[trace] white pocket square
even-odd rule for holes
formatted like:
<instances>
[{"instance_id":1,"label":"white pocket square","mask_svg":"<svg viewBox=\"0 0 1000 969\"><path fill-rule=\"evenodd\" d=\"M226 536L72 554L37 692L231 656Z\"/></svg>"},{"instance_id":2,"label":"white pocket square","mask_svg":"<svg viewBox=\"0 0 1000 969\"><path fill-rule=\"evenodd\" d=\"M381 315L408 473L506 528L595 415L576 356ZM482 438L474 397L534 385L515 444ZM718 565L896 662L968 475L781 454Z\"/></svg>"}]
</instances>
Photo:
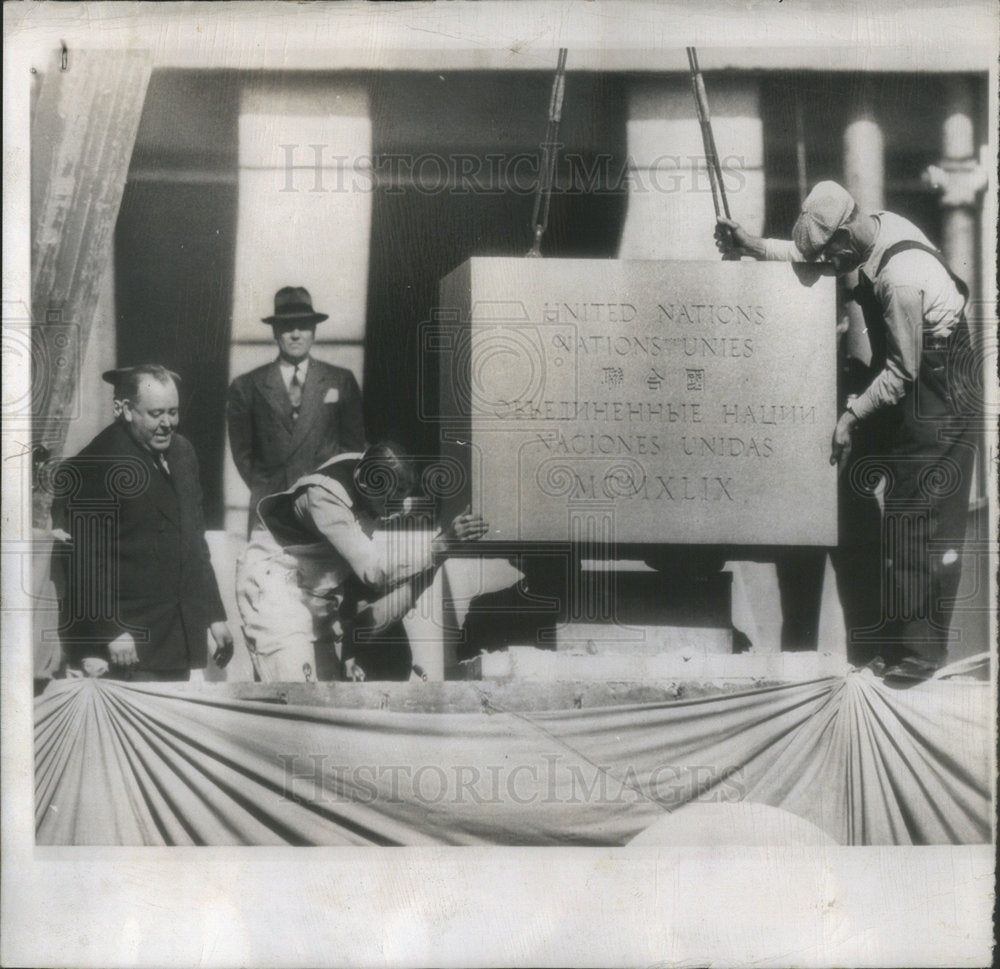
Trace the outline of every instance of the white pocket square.
<instances>
[{"instance_id":1,"label":"white pocket square","mask_svg":"<svg viewBox=\"0 0 1000 969\"><path fill-rule=\"evenodd\" d=\"M335 403L339 401L339 390L335 388L332 388L327 390L323 403L326 404Z\"/></svg>"}]
</instances>

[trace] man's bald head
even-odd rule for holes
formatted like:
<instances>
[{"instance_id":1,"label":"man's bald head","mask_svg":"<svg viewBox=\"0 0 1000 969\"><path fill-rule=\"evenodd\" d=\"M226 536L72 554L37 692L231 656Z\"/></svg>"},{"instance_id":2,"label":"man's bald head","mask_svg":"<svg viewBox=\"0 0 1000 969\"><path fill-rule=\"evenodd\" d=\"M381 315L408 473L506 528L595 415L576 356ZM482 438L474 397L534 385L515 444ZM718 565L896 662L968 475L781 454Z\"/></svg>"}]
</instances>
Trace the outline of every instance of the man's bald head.
<instances>
[{"instance_id":1,"label":"man's bald head","mask_svg":"<svg viewBox=\"0 0 1000 969\"><path fill-rule=\"evenodd\" d=\"M103 380L114 387L114 401L134 400L138 396L140 383L145 378L160 384L172 383L178 389L181 381L179 375L163 366L156 364L143 364L135 366L106 371L102 376Z\"/></svg>"},{"instance_id":2,"label":"man's bald head","mask_svg":"<svg viewBox=\"0 0 1000 969\"><path fill-rule=\"evenodd\" d=\"M168 449L179 421L179 376L161 365L146 364L106 372L102 379L113 384L116 417L125 427L129 434L141 447L153 452L162 452Z\"/></svg>"}]
</instances>

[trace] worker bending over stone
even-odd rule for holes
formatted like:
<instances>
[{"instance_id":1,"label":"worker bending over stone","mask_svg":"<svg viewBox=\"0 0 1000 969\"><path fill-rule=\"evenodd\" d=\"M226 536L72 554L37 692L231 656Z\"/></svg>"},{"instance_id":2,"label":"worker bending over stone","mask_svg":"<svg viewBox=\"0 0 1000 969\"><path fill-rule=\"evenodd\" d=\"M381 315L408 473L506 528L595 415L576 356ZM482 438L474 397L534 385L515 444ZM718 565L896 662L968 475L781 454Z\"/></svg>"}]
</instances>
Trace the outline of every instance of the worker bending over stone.
<instances>
[{"instance_id":1,"label":"worker bending over stone","mask_svg":"<svg viewBox=\"0 0 1000 969\"><path fill-rule=\"evenodd\" d=\"M265 682L343 678L410 679L413 661L401 620L433 578L435 571L454 544L480 539L489 528L480 516L463 512L430 541L375 542L374 530L403 512L416 481L410 463L392 446L378 443L361 453L344 454L333 458L283 492L264 498L257 507L260 524L237 567L237 598L247 643L258 675Z\"/></svg>"},{"instance_id":2,"label":"worker bending over stone","mask_svg":"<svg viewBox=\"0 0 1000 969\"><path fill-rule=\"evenodd\" d=\"M951 616L959 581L975 452L973 401L981 400L981 367L976 365L964 311L969 291L915 225L892 212L862 213L851 195L835 182L819 182L805 200L790 242L757 238L731 220L721 220L715 236L720 250L762 259L827 262L840 277L858 269L860 282L852 294L864 313L872 353L870 382L848 400L832 434L830 461L846 469L858 431L868 427L876 429L868 443L869 455L849 468L849 489L872 492L877 481L882 495L881 550L885 581L879 619L874 628L854 631L878 653L877 669L883 669L886 680L904 685L930 677L945 662Z\"/></svg>"}]
</instances>

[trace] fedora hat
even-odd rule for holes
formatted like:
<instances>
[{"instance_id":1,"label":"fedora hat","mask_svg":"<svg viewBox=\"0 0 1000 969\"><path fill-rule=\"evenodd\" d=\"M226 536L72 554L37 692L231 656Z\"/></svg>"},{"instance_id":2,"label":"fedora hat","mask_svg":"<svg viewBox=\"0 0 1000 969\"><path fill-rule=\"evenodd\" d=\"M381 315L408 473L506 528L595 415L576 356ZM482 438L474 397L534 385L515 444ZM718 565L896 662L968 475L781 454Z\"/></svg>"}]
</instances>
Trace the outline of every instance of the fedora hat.
<instances>
[{"instance_id":1,"label":"fedora hat","mask_svg":"<svg viewBox=\"0 0 1000 969\"><path fill-rule=\"evenodd\" d=\"M310 293L304 288L288 286L278 290L274 298L274 315L262 318L262 322L271 325L286 323L298 323L306 325L314 325L329 319L328 315L313 311Z\"/></svg>"}]
</instances>

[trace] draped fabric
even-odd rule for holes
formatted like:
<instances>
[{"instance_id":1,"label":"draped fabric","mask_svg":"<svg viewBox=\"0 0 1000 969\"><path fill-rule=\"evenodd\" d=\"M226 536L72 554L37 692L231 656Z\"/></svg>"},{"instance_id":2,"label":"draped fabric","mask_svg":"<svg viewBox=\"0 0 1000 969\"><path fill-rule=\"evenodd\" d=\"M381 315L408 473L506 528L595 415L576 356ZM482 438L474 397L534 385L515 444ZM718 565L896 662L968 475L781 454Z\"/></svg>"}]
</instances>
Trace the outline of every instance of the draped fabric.
<instances>
[{"instance_id":1,"label":"draped fabric","mask_svg":"<svg viewBox=\"0 0 1000 969\"><path fill-rule=\"evenodd\" d=\"M34 438L54 457L61 457L90 329L97 307L100 290L112 259L114 233L152 67L150 51L115 51L75 49L69 70L60 70L54 62L45 73L32 115L31 192L32 224L32 347L33 383L32 409ZM52 495L42 488L34 496L36 527L45 528Z\"/></svg>"},{"instance_id":2,"label":"draped fabric","mask_svg":"<svg viewBox=\"0 0 1000 969\"><path fill-rule=\"evenodd\" d=\"M991 841L992 713L990 684L972 680L934 680L909 690L893 690L865 672L684 701L538 713L506 712L484 702L483 713L408 713L286 705L221 697L209 689L80 679L54 683L35 705L37 844L272 845L405 844L622 845L671 814L708 802L747 802L789 812L840 844L965 844Z\"/></svg>"}]
</instances>

